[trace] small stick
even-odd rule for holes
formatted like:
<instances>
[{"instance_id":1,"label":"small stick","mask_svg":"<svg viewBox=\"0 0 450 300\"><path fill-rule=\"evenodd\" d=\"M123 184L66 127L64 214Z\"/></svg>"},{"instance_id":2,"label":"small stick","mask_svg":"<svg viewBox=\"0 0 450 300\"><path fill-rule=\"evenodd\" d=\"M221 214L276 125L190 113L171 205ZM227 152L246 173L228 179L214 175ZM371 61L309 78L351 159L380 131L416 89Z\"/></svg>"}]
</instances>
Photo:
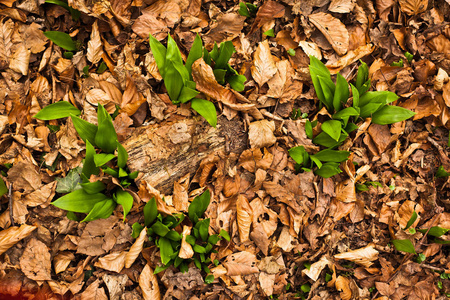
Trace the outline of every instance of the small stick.
<instances>
[{"instance_id":1,"label":"small stick","mask_svg":"<svg viewBox=\"0 0 450 300\"><path fill-rule=\"evenodd\" d=\"M12 192L12 183L10 183L9 186L9 190L8 194L9 200L9 211L11 226L15 226L13 215L13 209Z\"/></svg>"}]
</instances>

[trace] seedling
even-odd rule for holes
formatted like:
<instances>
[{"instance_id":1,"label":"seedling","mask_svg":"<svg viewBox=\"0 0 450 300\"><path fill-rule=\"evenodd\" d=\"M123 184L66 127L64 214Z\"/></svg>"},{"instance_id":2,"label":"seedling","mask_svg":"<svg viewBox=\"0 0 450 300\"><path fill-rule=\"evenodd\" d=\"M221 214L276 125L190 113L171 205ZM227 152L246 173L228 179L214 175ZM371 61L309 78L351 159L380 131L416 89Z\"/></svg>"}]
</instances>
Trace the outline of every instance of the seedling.
<instances>
[{"instance_id":1,"label":"seedling","mask_svg":"<svg viewBox=\"0 0 450 300\"><path fill-rule=\"evenodd\" d=\"M177 268L182 272L186 272L190 263L193 262L196 267L206 273L205 282L210 283L214 280L214 276L210 272L209 266L211 263L211 253L214 252L213 247L223 238L229 241L230 237L226 231L221 230L219 234L209 235L210 218L206 219L202 218L210 202L210 193L207 189L205 192L193 200L188 209L188 216L181 214L177 214L164 216L157 212L157 206L155 198L148 201L144 208L144 226L138 223L133 224L133 237L139 236L140 232L146 228L150 241L154 241L160 252L162 266L156 267L154 273L156 274L166 269L172 265ZM192 257L187 259L179 257L182 243L181 224L192 224L192 229L191 234L185 236L186 242L191 246L194 253ZM213 263L218 265L218 260Z\"/></svg>"},{"instance_id":2,"label":"seedling","mask_svg":"<svg viewBox=\"0 0 450 300\"><path fill-rule=\"evenodd\" d=\"M270 37L274 37L274 29L272 28L263 33L265 35Z\"/></svg>"},{"instance_id":3,"label":"seedling","mask_svg":"<svg viewBox=\"0 0 450 300\"><path fill-rule=\"evenodd\" d=\"M138 171L130 173L127 167L128 154L125 149L117 140L117 134L112 123L112 119L103 106L99 104L97 114L98 126L90 123L78 117L80 111L67 102L61 101L47 106L33 117L43 120L49 120L70 117L80 137L86 144L86 152L82 169L77 182L76 173L69 172L69 175L76 178L71 180L73 187L59 192L71 192L55 200L52 204L67 211L87 214L82 222L103 218L108 218L118 204L122 205L125 219L133 204L133 197L125 190L138 175ZM101 180L91 181L91 177L96 178L103 174L107 174L117 179L117 183L112 190L107 190L107 185ZM99 154L94 147L100 149ZM75 214L71 214L72 219Z\"/></svg>"},{"instance_id":4,"label":"seedling","mask_svg":"<svg viewBox=\"0 0 450 300\"><path fill-rule=\"evenodd\" d=\"M258 9L257 10L257 6L253 5L252 3L244 2L240 2L240 8L238 12L241 16L248 17L255 17Z\"/></svg>"},{"instance_id":5,"label":"seedling","mask_svg":"<svg viewBox=\"0 0 450 300\"><path fill-rule=\"evenodd\" d=\"M7 193L8 192L8 188L7 188L5 183L1 177L0 178L0 197Z\"/></svg>"}]
</instances>

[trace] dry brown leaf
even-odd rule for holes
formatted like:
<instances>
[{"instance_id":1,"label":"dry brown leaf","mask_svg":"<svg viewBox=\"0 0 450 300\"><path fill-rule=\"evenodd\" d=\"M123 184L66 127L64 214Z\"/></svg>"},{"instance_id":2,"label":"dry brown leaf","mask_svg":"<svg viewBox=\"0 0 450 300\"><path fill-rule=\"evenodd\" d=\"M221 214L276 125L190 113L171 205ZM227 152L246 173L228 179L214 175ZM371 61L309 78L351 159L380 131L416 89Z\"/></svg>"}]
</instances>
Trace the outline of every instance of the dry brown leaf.
<instances>
[{"instance_id":1,"label":"dry brown leaf","mask_svg":"<svg viewBox=\"0 0 450 300\"><path fill-rule=\"evenodd\" d=\"M140 92L139 93L133 79L131 77L127 77L126 86L126 88L123 94L121 105L121 112L125 112L130 116L132 116L146 100Z\"/></svg>"},{"instance_id":2,"label":"dry brown leaf","mask_svg":"<svg viewBox=\"0 0 450 300\"><path fill-rule=\"evenodd\" d=\"M51 289L53 293L60 295L64 295L69 289L69 284L63 281L59 282L51 280L49 281L47 281L47 283Z\"/></svg>"},{"instance_id":3,"label":"dry brown leaf","mask_svg":"<svg viewBox=\"0 0 450 300\"><path fill-rule=\"evenodd\" d=\"M130 268L141 252L143 248L144 243L148 240L147 233L147 228L144 228L134 243L130 248L130 250L126 253L125 264L125 268Z\"/></svg>"},{"instance_id":4,"label":"dry brown leaf","mask_svg":"<svg viewBox=\"0 0 450 300\"><path fill-rule=\"evenodd\" d=\"M183 228L182 235L182 239L180 251L178 255L180 258L187 259L192 258L194 254L194 252L191 245L190 244L186 242L186 236L190 235L191 231L191 227L184 225Z\"/></svg>"},{"instance_id":5,"label":"dry brown leaf","mask_svg":"<svg viewBox=\"0 0 450 300\"><path fill-rule=\"evenodd\" d=\"M263 120L257 121L250 123L249 128L248 136L251 148L262 148L271 146L276 142L276 138L274 134L275 129L275 125L274 121Z\"/></svg>"},{"instance_id":6,"label":"dry brown leaf","mask_svg":"<svg viewBox=\"0 0 450 300\"><path fill-rule=\"evenodd\" d=\"M276 243L278 247L279 247L284 250L282 251L289 252L293 249L294 249L294 245L291 243L296 239L291 235L290 230L290 229L288 226L284 226L280 234Z\"/></svg>"},{"instance_id":7,"label":"dry brown leaf","mask_svg":"<svg viewBox=\"0 0 450 300\"><path fill-rule=\"evenodd\" d=\"M179 211L181 211L188 212L189 202L188 192L190 175L189 173L185 176L184 176L174 183L173 200L174 207Z\"/></svg>"},{"instance_id":8,"label":"dry brown leaf","mask_svg":"<svg viewBox=\"0 0 450 300\"><path fill-rule=\"evenodd\" d=\"M31 52L22 42L15 50L10 57L9 62L9 68L16 72L22 74L22 75L26 75L28 74L28 70Z\"/></svg>"},{"instance_id":9,"label":"dry brown leaf","mask_svg":"<svg viewBox=\"0 0 450 300\"><path fill-rule=\"evenodd\" d=\"M359 47L357 49L350 51L345 55L343 56L337 61L331 64L326 65L328 69L329 69L331 74L336 74L341 70L347 66L351 64L361 58L368 55L374 51L375 47L371 44L367 44Z\"/></svg>"},{"instance_id":10,"label":"dry brown leaf","mask_svg":"<svg viewBox=\"0 0 450 300\"><path fill-rule=\"evenodd\" d=\"M347 203L356 201L356 196L355 183L354 181L350 179L345 179L347 180L338 183L336 187L336 199L343 202Z\"/></svg>"},{"instance_id":11,"label":"dry brown leaf","mask_svg":"<svg viewBox=\"0 0 450 300\"><path fill-rule=\"evenodd\" d=\"M352 299L352 293L350 287L350 280L347 278L342 276L338 276L336 280L335 285L336 289L341 292L340 295L341 299L344 300L348 300Z\"/></svg>"},{"instance_id":12,"label":"dry brown leaf","mask_svg":"<svg viewBox=\"0 0 450 300\"><path fill-rule=\"evenodd\" d=\"M125 265L125 260L127 255L127 251L122 251L120 252L115 252L107 255L98 259L98 261L94 263L94 266L100 268L110 271L118 273L121 272Z\"/></svg>"},{"instance_id":13,"label":"dry brown leaf","mask_svg":"<svg viewBox=\"0 0 450 300\"><path fill-rule=\"evenodd\" d=\"M270 48L267 39L259 44L255 52L254 57L253 64L251 70L252 76L257 83L261 87L274 76L277 70L273 57L270 51Z\"/></svg>"},{"instance_id":14,"label":"dry brown leaf","mask_svg":"<svg viewBox=\"0 0 450 300\"><path fill-rule=\"evenodd\" d=\"M85 291L79 295L80 299L81 300L93 300L91 299L100 300L108 300L108 298L103 287L100 287L101 280L97 279L87 287Z\"/></svg>"},{"instance_id":15,"label":"dry brown leaf","mask_svg":"<svg viewBox=\"0 0 450 300\"><path fill-rule=\"evenodd\" d=\"M3 70L7 65L8 67L9 59L9 58L11 54L12 40L12 36L14 28L14 22L10 19L8 18L4 23L2 19L0 30L0 66Z\"/></svg>"},{"instance_id":16,"label":"dry brown leaf","mask_svg":"<svg viewBox=\"0 0 450 300\"><path fill-rule=\"evenodd\" d=\"M248 241L250 232L250 229L252 221L252 210L249 203L247 198L246 197L242 195L238 195L237 201L236 202L237 220L239 231L240 240L242 243Z\"/></svg>"},{"instance_id":17,"label":"dry brown leaf","mask_svg":"<svg viewBox=\"0 0 450 300\"><path fill-rule=\"evenodd\" d=\"M339 19L335 18L329 14L321 12L309 15L310 20L322 33L326 38L338 55L342 56L346 54L348 49L349 43L349 35L347 30L345 26Z\"/></svg>"},{"instance_id":18,"label":"dry brown leaf","mask_svg":"<svg viewBox=\"0 0 450 300\"><path fill-rule=\"evenodd\" d=\"M30 235L32 231L33 231L38 227L24 224L19 227L15 226L13 227L9 227L8 229L0 231L0 255L7 251L7 250L13 246L18 242L24 238Z\"/></svg>"},{"instance_id":19,"label":"dry brown leaf","mask_svg":"<svg viewBox=\"0 0 450 300\"><path fill-rule=\"evenodd\" d=\"M247 275L260 272L257 266L257 260L256 255L251 253L247 251L243 251L235 253L228 256L223 264L227 270L227 275L230 276Z\"/></svg>"},{"instance_id":20,"label":"dry brown leaf","mask_svg":"<svg viewBox=\"0 0 450 300\"><path fill-rule=\"evenodd\" d=\"M106 81L99 81L100 88L106 93L113 102L119 105L122 103L122 94L120 90L118 89L116 85L110 82Z\"/></svg>"},{"instance_id":21,"label":"dry brown leaf","mask_svg":"<svg viewBox=\"0 0 450 300\"><path fill-rule=\"evenodd\" d=\"M144 299L145 300L160 300L161 296L159 287L156 275L153 274L153 271L151 267L147 264L143 269L139 277L139 285L142 291L142 295Z\"/></svg>"},{"instance_id":22,"label":"dry brown leaf","mask_svg":"<svg viewBox=\"0 0 450 300\"><path fill-rule=\"evenodd\" d=\"M312 264L311 265L309 269L310 270L306 269L302 270L302 274L303 273L309 277L314 281L318 281L317 280L319 277L321 272L327 265L331 265L332 263L325 255L323 256L322 256L320 260Z\"/></svg>"},{"instance_id":23,"label":"dry brown leaf","mask_svg":"<svg viewBox=\"0 0 450 300\"><path fill-rule=\"evenodd\" d=\"M86 95L86 101L90 103L91 105L98 106L98 104L105 106L110 103L112 102L112 100L106 92L105 92L101 89L94 89L96 88L89 90Z\"/></svg>"},{"instance_id":24,"label":"dry brown leaf","mask_svg":"<svg viewBox=\"0 0 450 300\"><path fill-rule=\"evenodd\" d=\"M136 20L132 26L132 30L138 35L142 38L147 39L150 34L160 41L166 38L168 33L170 29L168 28L166 23L162 21L150 13L145 13L140 16Z\"/></svg>"},{"instance_id":25,"label":"dry brown leaf","mask_svg":"<svg viewBox=\"0 0 450 300\"><path fill-rule=\"evenodd\" d=\"M402 11L403 12L409 15L416 15L423 12L427 9L428 5L428 0L399 0L400 7Z\"/></svg>"},{"instance_id":26,"label":"dry brown leaf","mask_svg":"<svg viewBox=\"0 0 450 300\"><path fill-rule=\"evenodd\" d=\"M44 243L34 238L32 238L28 243L20 259L20 266L23 273L29 278L33 280L51 280L51 256L47 247Z\"/></svg>"},{"instance_id":27,"label":"dry brown leaf","mask_svg":"<svg viewBox=\"0 0 450 300\"><path fill-rule=\"evenodd\" d=\"M421 219L419 214L423 212L424 211L422 207L414 201L406 200L400 207L398 210L398 215L397 220L401 228L406 228L406 226L415 211L418 215L417 218L413 224L411 224L411 228L415 228Z\"/></svg>"},{"instance_id":28,"label":"dry brown leaf","mask_svg":"<svg viewBox=\"0 0 450 300\"><path fill-rule=\"evenodd\" d=\"M209 31L203 36L203 38L205 45L212 44L215 42L219 44L220 43L226 41L231 41L241 33L244 26L244 22L246 18L242 16L235 12L236 13L227 13L222 15L218 17L216 22L211 26Z\"/></svg>"},{"instance_id":29,"label":"dry brown leaf","mask_svg":"<svg viewBox=\"0 0 450 300\"><path fill-rule=\"evenodd\" d=\"M13 184L13 189L17 191L23 189L25 193L30 193L38 189L41 185L41 175L36 171L36 167L32 164L25 161L22 161L14 165L8 172L8 181Z\"/></svg>"},{"instance_id":30,"label":"dry brown leaf","mask_svg":"<svg viewBox=\"0 0 450 300\"><path fill-rule=\"evenodd\" d=\"M282 18L285 13L285 7L280 2L276 1L269 0L259 7L254 21L250 30L249 35L253 34L254 32L262 26L273 21L276 18Z\"/></svg>"},{"instance_id":31,"label":"dry brown leaf","mask_svg":"<svg viewBox=\"0 0 450 300\"><path fill-rule=\"evenodd\" d=\"M306 55L310 56L310 55L314 56L320 60L322 59L322 55L321 51L319 47L316 43L304 41L300 41L299 44L299 45L305 53Z\"/></svg>"},{"instance_id":32,"label":"dry brown leaf","mask_svg":"<svg viewBox=\"0 0 450 300\"><path fill-rule=\"evenodd\" d=\"M355 5L355 0L332 0L328 8L329 11L339 13L348 13L352 11Z\"/></svg>"},{"instance_id":33,"label":"dry brown leaf","mask_svg":"<svg viewBox=\"0 0 450 300\"><path fill-rule=\"evenodd\" d=\"M338 254L334 256L337 259L343 259L351 261L356 263L365 267L369 267L373 264L372 262L378 259L378 256L379 252L375 249L373 244L370 244L367 246L359 249L346 252Z\"/></svg>"},{"instance_id":34,"label":"dry brown leaf","mask_svg":"<svg viewBox=\"0 0 450 300\"><path fill-rule=\"evenodd\" d=\"M272 295L274 290L275 280L275 274L268 274L265 272L260 272L259 277L259 281L261 288L266 296L268 297Z\"/></svg>"},{"instance_id":35,"label":"dry brown leaf","mask_svg":"<svg viewBox=\"0 0 450 300\"><path fill-rule=\"evenodd\" d=\"M434 80L434 87L437 91L441 91L443 88L445 83L449 80L449 76L447 72L441 68L439 68Z\"/></svg>"},{"instance_id":36,"label":"dry brown leaf","mask_svg":"<svg viewBox=\"0 0 450 300\"><path fill-rule=\"evenodd\" d=\"M103 54L102 43L100 36L100 33L98 27L97 20L93 23L92 28L92 30L88 44L87 51L87 59L93 64L95 64L101 60Z\"/></svg>"},{"instance_id":37,"label":"dry brown leaf","mask_svg":"<svg viewBox=\"0 0 450 300\"><path fill-rule=\"evenodd\" d=\"M36 23L31 23L27 28L24 33L24 41L27 48L30 49L31 53L35 53L33 54L39 53L45 50L45 45L47 44L48 40L44 35L42 30L40 30L41 26Z\"/></svg>"},{"instance_id":38,"label":"dry brown leaf","mask_svg":"<svg viewBox=\"0 0 450 300\"><path fill-rule=\"evenodd\" d=\"M63 251L59 253L53 258L53 262L55 273L57 274L61 272L65 271L70 263L71 262L75 260L75 257L73 253L69 251Z\"/></svg>"},{"instance_id":39,"label":"dry brown leaf","mask_svg":"<svg viewBox=\"0 0 450 300\"><path fill-rule=\"evenodd\" d=\"M102 277L103 281L107 287L108 288L109 296L109 300L118 300L122 298L122 296L126 299L125 295L123 295L125 290L125 286L128 280L129 279L127 275L123 274L124 275L114 275L104 274Z\"/></svg>"}]
</instances>

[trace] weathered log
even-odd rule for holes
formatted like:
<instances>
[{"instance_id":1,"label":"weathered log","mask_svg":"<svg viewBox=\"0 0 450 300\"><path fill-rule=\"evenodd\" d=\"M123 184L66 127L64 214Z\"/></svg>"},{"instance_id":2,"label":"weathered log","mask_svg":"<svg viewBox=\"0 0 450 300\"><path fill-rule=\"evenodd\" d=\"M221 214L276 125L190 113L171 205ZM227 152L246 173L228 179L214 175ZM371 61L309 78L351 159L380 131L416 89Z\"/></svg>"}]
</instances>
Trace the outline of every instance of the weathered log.
<instances>
[{"instance_id":1,"label":"weathered log","mask_svg":"<svg viewBox=\"0 0 450 300\"><path fill-rule=\"evenodd\" d=\"M165 121L160 123L138 128L123 144L129 155L128 166L131 171L139 171L144 174L139 180L144 180L163 193L169 195L172 191L174 182L188 173L192 176L196 171L201 161L209 154L223 150L228 153L233 152L240 153L246 148L247 138L243 123L238 120L227 121L225 117L219 117L217 128L212 127L202 119L196 118L189 118L173 121Z\"/></svg>"}]
</instances>

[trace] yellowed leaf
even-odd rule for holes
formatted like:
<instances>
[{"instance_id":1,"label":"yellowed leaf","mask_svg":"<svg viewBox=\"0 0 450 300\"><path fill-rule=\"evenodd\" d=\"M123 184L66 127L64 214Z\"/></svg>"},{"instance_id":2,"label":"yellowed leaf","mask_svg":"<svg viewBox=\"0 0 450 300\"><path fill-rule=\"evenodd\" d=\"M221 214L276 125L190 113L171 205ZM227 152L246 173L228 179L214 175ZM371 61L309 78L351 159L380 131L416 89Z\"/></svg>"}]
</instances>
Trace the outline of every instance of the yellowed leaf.
<instances>
[{"instance_id":1,"label":"yellowed leaf","mask_svg":"<svg viewBox=\"0 0 450 300\"><path fill-rule=\"evenodd\" d=\"M250 123L249 127L249 131L248 135L251 148L262 148L272 146L276 142L276 138L274 134L275 129L275 125L274 121L262 120L261 121L257 121Z\"/></svg>"},{"instance_id":2,"label":"yellowed leaf","mask_svg":"<svg viewBox=\"0 0 450 300\"><path fill-rule=\"evenodd\" d=\"M252 221L252 210L249 203L247 198L246 197L242 195L238 195L237 202L236 200L237 221L239 230L240 242L244 242L248 241L250 232L250 229Z\"/></svg>"},{"instance_id":3,"label":"yellowed leaf","mask_svg":"<svg viewBox=\"0 0 450 300\"><path fill-rule=\"evenodd\" d=\"M416 15L423 12L427 9L428 4L428 0L399 0L400 7L402 11L403 12L409 15Z\"/></svg>"},{"instance_id":4,"label":"yellowed leaf","mask_svg":"<svg viewBox=\"0 0 450 300\"><path fill-rule=\"evenodd\" d=\"M338 276L336 280L335 285L336 289L341 292L340 295L341 299L344 300L348 300L352 299L352 293L350 287L350 280L347 278L342 276Z\"/></svg>"},{"instance_id":5,"label":"yellowed leaf","mask_svg":"<svg viewBox=\"0 0 450 300\"><path fill-rule=\"evenodd\" d=\"M18 242L24 238L30 235L30 233L36 229L38 227L24 224L19 227L15 226L14 227L10 227L7 229L0 232L0 255L7 251L7 250L13 246Z\"/></svg>"},{"instance_id":6,"label":"yellowed leaf","mask_svg":"<svg viewBox=\"0 0 450 300\"><path fill-rule=\"evenodd\" d=\"M304 41L300 41L299 44L299 45L305 53L306 55L310 56L310 55L314 56L320 60L322 59L322 54L320 49L316 43Z\"/></svg>"},{"instance_id":7,"label":"yellowed leaf","mask_svg":"<svg viewBox=\"0 0 450 300\"><path fill-rule=\"evenodd\" d=\"M349 178L339 183L336 186L336 199L343 202L347 203L356 201L356 197L355 182Z\"/></svg>"},{"instance_id":8,"label":"yellowed leaf","mask_svg":"<svg viewBox=\"0 0 450 300\"><path fill-rule=\"evenodd\" d=\"M10 57L10 61L9 66L12 70L23 75L27 75L28 73L29 62L31 53L31 51L27 49L25 45L24 44L20 44L15 50Z\"/></svg>"},{"instance_id":9,"label":"yellowed leaf","mask_svg":"<svg viewBox=\"0 0 450 300\"><path fill-rule=\"evenodd\" d=\"M143 269L140 275L139 280L139 285L142 291L142 295L144 299L145 300L160 300L161 296L159 287L156 275L153 274L153 271L151 267L147 264Z\"/></svg>"},{"instance_id":10,"label":"yellowed leaf","mask_svg":"<svg viewBox=\"0 0 450 300\"><path fill-rule=\"evenodd\" d=\"M319 29L329 42L339 56L345 55L348 49L349 43L349 34L344 24L338 19L326 13L320 12L313 14L309 15L310 21Z\"/></svg>"},{"instance_id":11,"label":"yellowed leaf","mask_svg":"<svg viewBox=\"0 0 450 300\"><path fill-rule=\"evenodd\" d=\"M21 271L29 278L33 280L51 280L51 256L49 250L46 245L42 242L34 238L32 238L28 243L20 259L20 263Z\"/></svg>"},{"instance_id":12,"label":"yellowed leaf","mask_svg":"<svg viewBox=\"0 0 450 300\"><path fill-rule=\"evenodd\" d=\"M355 5L355 0L332 0L328 8L329 11L339 13L348 13L352 11Z\"/></svg>"},{"instance_id":13,"label":"yellowed leaf","mask_svg":"<svg viewBox=\"0 0 450 300\"><path fill-rule=\"evenodd\" d=\"M125 268L130 268L141 252L143 248L144 243L148 240L147 233L147 228L143 228L140 234L134 243L130 248L130 250L126 253L125 262Z\"/></svg>"},{"instance_id":14,"label":"yellowed leaf","mask_svg":"<svg viewBox=\"0 0 450 300\"><path fill-rule=\"evenodd\" d=\"M108 104L112 101L108 94L106 93L101 89L92 89L88 91L86 95L86 101L95 106L99 106L97 105L100 104L104 106Z\"/></svg>"},{"instance_id":15,"label":"yellowed leaf","mask_svg":"<svg viewBox=\"0 0 450 300\"><path fill-rule=\"evenodd\" d=\"M275 274L268 274L265 272L260 272L259 277L259 282L262 290L267 297L272 295L273 293L275 282Z\"/></svg>"},{"instance_id":16,"label":"yellowed leaf","mask_svg":"<svg viewBox=\"0 0 450 300\"><path fill-rule=\"evenodd\" d=\"M191 245L190 244L186 242L186 236L189 235L190 235L191 229L191 227L185 225L183 226L182 237L182 241L180 251L178 255L180 258L187 259L192 258L194 254L194 252Z\"/></svg>"},{"instance_id":17,"label":"yellowed leaf","mask_svg":"<svg viewBox=\"0 0 450 300\"><path fill-rule=\"evenodd\" d=\"M253 77L260 87L274 76L277 71L276 65L272 55L269 46L267 39L259 44L255 52L254 56L253 65L251 68L252 77Z\"/></svg>"},{"instance_id":18,"label":"yellowed leaf","mask_svg":"<svg viewBox=\"0 0 450 300\"><path fill-rule=\"evenodd\" d=\"M100 268L110 271L116 272L118 273L122 270L125 265L125 259L127 255L127 251L123 251L119 252L115 252L107 255L98 259L98 261L94 263L94 266Z\"/></svg>"},{"instance_id":19,"label":"yellowed leaf","mask_svg":"<svg viewBox=\"0 0 450 300\"><path fill-rule=\"evenodd\" d=\"M346 252L338 254L334 256L337 259L343 259L351 261L356 263L365 267L369 267L373 264L372 262L378 259L378 255L379 253L376 249L375 251L374 245L371 244L367 246L356 250Z\"/></svg>"},{"instance_id":20,"label":"yellowed leaf","mask_svg":"<svg viewBox=\"0 0 450 300\"><path fill-rule=\"evenodd\" d=\"M98 27L98 22L97 20L93 23L92 28L92 30L89 42L88 41L87 54L87 59L93 64L95 64L101 60L103 54L102 43L100 36L100 33Z\"/></svg>"},{"instance_id":21,"label":"yellowed leaf","mask_svg":"<svg viewBox=\"0 0 450 300\"><path fill-rule=\"evenodd\" d=\"M72 261L76 258L75 257L73 253L69 251L64 251L59 253L53 258L53 262L55 273L57 274L66 270L66 269L70 263Z\"/></svg>"}]
</instances>

